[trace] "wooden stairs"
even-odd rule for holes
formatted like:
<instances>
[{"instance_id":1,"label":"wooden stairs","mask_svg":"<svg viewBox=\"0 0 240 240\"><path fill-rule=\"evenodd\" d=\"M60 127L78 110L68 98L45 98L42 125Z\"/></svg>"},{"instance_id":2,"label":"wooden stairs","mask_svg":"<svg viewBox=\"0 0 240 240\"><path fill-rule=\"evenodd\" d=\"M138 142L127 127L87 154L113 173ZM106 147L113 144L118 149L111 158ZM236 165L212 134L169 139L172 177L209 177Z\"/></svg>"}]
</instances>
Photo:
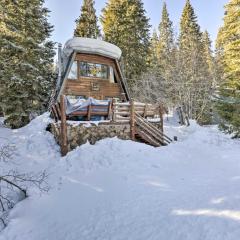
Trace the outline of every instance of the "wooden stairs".
<instances>
[{"instance_id":1,"label":"wooden stairs","mask_svg":"<svg viewBox=\"0 0 240 240\"><path fill-rule=\"evenodd\" d=\"M171 143L172 139L165 135L162 130L158 129L154 124L150 123L147 119L143 118L140 114L136 113L135 112L134 121L131 126L132 128L132 136L133 140L145 143L152 146L156 147L165 146Z\"/></svg>"}]
</instances>

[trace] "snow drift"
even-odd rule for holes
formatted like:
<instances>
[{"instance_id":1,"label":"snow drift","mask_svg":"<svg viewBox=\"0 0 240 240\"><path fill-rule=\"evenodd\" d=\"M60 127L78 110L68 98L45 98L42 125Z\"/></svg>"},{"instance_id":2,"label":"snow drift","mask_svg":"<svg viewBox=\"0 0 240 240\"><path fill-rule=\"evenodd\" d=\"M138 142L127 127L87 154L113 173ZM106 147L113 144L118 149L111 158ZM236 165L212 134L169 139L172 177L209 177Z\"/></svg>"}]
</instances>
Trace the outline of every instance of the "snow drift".
<instances>
[{"instance_id":1,"label":"snow drift","mask_svg":"<svg viewBox=\"0 0 240 240\"><path fill-rule=\"evenodd\" d=\"M115 138L101 141L94 146L86 144L71 152L66 157L62 158L51 134L44 130L49 120L46 114L36 119L25 128L13 131L0 127L0 135L7 136L9 140L17 146L18 152L14 159L18 162L16 167L20 170L35 170L48 169L50 175L49 182L51 189L49 193L39 196L36 192L32 191L29 198L16 205L9 216L9 226L0 233L0 240L80 240L104 239L119 240L157 240L161 239L176 240L235 240L239 238L240 232L240 142L220 133L216 127L200 127L193 122L190 128L176 126L167 124L165 129L170 136L178 135L180 141L167 147L154 148L146 145L128 141L122 141Z\"/></svg>"}]
</instances>

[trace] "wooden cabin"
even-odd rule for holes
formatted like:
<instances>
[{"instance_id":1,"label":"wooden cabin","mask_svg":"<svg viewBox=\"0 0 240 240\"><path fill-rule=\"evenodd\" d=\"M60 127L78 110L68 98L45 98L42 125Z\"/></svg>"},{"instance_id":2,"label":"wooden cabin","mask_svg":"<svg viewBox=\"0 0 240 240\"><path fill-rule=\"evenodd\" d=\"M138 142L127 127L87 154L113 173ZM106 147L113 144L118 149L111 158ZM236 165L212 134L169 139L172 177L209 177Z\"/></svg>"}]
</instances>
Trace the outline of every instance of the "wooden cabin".
<instances>
[{"instance_id":1,"label":"wooden cabin","mask_svg":"<svg viewBox=\"0 0 240 240\"><path fill-rule=\"evenodd\" d=\"M166 145L173 141L163 133L163 107L160 105L135 102L130 96L127 85L120 67L121 51L117 46L100 40L84 38L73 38L66 43L63 49L59 48L59 53L58 66L59 72L55 98L50 107L52 116L56 122L52 126L53 132L61 146L63 156L72 148L72 137L68 138L73 135L78 138L73 141L74 143L80 142L84 139L94 143L96 139L116 136L121 138L130 139L146 143L156 147ZM99 126L91 125L91 128L79 125L80 131L75 128L67 127L67 120L80 121L100 121ZM78 133L82 131L87 133L84 136ZM152 124L148 119L156 118ZM70 133L74 130L74 134Z\"/></svg>"},{"instance_id":2,"label":"wooden cabin","mask_svg":"<svg viewBox=\"0 0 240 240\"><path fill-rule=\"evenodd\" d=\"M71 99L77 99L81 98L85 99L92 97L99 100L118 99L123 102L131 100L130 99L129 93L126 82L123 76L120 65L121 54L122 54L121 50L116 46L107 42L96 39L82 38L75 37L71 39L65 44L64 49L59 51L59 74L57 88L57 98L60 99L60 95L64 95Z\"/></svg>"}]
</instances>

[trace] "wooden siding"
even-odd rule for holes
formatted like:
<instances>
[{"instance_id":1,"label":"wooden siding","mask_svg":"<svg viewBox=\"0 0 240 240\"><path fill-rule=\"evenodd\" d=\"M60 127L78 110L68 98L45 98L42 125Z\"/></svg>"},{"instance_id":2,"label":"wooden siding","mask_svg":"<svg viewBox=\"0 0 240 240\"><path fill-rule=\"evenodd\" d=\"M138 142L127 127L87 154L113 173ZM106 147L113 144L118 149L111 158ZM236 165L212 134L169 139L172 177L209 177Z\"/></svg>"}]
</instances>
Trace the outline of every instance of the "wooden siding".
<instances>
[{"instance_id":1,"label":"wooden siding","mask_svg":"<svg viewBox=\"0 0 240 240\"><path fill-rule=\"evenodd\" d=\"M85 80L68 80L66 85L65 94L66 95L73 95L89 97L93 97L99 99L104 99L108 97L120 97L121 95L121 91L119 85L116 83L110 83L106 80L87 79ZM99 88L99 90L94 91L93 89L92 91L94 83L95 84L97 84Z\"/></svg>"},{"instance_id":2,"label":"wooden siding","mask_svg":"<svg viewBox=\"0 0 240 240\"><path fill-rule=\"evenodd\" d=\"M63 94L68 95L72 95L89 97L93 97L97 99L105 99L109 97L116 97L121 99L124 95L124 91L122 88L120 76L118 67L114 60L106 57L96 55L92 55L79 53L76 56L75 60L81 61L85 61L93 63L105 64L113 68L115 77L117 81L116 83L110 83L110 81L96 78L83 77L79 75L79 68L78 71L78 79L74 80L67 80Z\"/></svg>"}]
</instances>

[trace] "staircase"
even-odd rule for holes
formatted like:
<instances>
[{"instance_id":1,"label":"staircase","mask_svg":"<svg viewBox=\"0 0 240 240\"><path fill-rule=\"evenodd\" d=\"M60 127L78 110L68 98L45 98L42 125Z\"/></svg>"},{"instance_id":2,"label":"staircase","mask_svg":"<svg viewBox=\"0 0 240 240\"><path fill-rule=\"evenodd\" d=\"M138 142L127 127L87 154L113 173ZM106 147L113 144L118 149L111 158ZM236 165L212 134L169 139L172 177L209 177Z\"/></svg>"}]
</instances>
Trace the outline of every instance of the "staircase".
<instances>
[{"instance_id":1,"label":"staircase","mask_svg":"<svg viewBox=\"0 0 240 240\"><path fill-rule=\"evenodd\" d=\"M145 143L152 146L156 147L165 146L171 143L172 141L172 139L171 139L167 136L159 129L151 123L149 122L139 114L135 112L134 121L132 124L132 128L134 137L136 141L144 142Z\"/></svg>"}]
</instances>

